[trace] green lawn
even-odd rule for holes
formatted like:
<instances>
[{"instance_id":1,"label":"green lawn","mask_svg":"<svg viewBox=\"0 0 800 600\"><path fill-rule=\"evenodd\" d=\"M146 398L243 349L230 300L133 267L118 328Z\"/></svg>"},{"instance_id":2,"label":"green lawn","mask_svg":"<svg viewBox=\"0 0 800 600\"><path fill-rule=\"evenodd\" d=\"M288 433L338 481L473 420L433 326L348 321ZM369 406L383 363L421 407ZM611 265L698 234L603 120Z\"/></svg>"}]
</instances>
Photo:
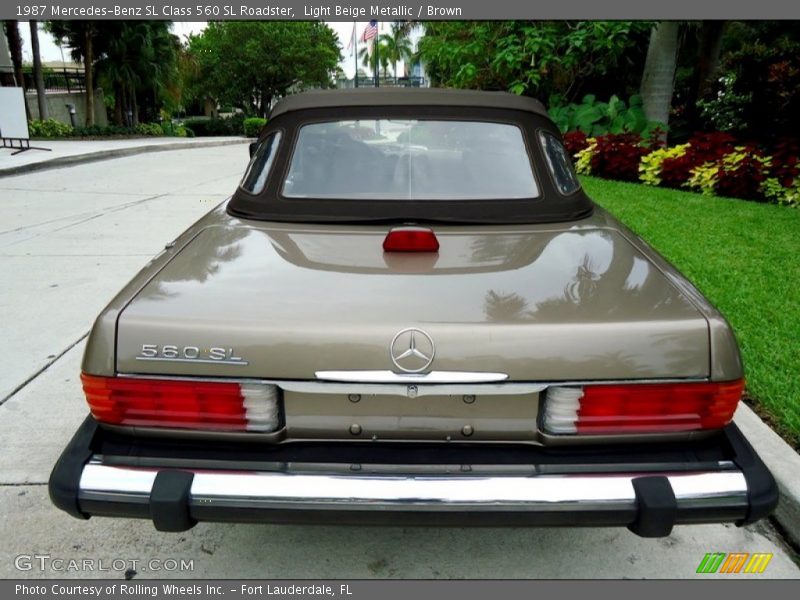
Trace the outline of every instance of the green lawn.
<instances>
[{"instance_id":1,"label":"green lawn","mask_svg":"<svg viewBox=\"0 0 800 600\"><path fill-rule=\"evenodd\" d=\"M748 395L755 401L761 414L770 417L784 436L797 447L800 442L800 210L739 200L724 199L667 189L584 177L582 181L588 194L645 239L677 267L723 312L734 328L742 350L746 374Z\"/></svg>"}]
</instances>

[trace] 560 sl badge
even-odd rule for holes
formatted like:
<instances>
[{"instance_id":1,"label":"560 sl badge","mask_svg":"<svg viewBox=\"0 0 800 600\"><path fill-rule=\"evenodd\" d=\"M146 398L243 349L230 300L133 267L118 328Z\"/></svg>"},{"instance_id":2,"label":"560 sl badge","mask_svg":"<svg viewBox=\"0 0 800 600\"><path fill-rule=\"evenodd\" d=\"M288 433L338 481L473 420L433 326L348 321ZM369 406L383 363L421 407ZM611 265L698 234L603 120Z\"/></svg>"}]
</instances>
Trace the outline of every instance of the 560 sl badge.
<instances>
[{"instance_id":1,"label":"560 sl badge","mask_svg":"<svg viewBox=\"0 0 800 600\"><path fill-rule=\"evenodd\" d=\"M244 366L250 364L246 360L236 355L233 348L216 347L202 348L195 346L185 346L149 344L143 344L140 354L136 356L136 360L151 361L215 364L238 365Z\"/></svg>"}]
</instances>

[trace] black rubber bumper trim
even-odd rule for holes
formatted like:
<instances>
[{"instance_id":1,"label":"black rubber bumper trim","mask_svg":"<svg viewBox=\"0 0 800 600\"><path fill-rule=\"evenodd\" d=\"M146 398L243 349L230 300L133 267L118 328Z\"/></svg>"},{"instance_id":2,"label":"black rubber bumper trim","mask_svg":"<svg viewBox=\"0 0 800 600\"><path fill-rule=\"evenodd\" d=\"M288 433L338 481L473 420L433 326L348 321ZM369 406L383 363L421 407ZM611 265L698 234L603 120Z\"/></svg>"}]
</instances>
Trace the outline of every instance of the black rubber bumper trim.
<instances>
[{"instance_id":1,"label":"black rubber bumper trim","mask_svg":"<svg viewBox=\"0 0 800 600\"><path fill-rule=\"evenodd\" d=\"M194 476L193 472L174 470L162 470L157 473L154 482L150 496L149 509L151 518L157 530L168 532L176 532L188 530L197 523L190 515L190 505L191 487Z\"/></svg>"},{"instance_id":2,"label":"black rubber bumper trim","mask_svg":"<svg viewBox=\"0 0 800 600\"><path fill-rule=\"evenodd\" d=\"M743 525L755 522L771 514L777 506L779 501L779 490L774 478L769 470L739 429L735 426L730 426L725 429L726 435L735 455L734 462L744 475L747 484L748 494L748 512L746 518L736 523L738 525Z\"/></svg>"},{"instance_id":3,"label":"black rubber bumper trim","mask_svg":"<svg viewBox=\"0 0 800 600\"><path fill-rule=\"evenodd\" d=\"M353 513L353 522L365 524L372 521L390 524L400 515L400 523L446 521L489 524L584 525L623 525L640 536L653 537L668 535L676 523L702 523L734 520L739 524L749 523L767 516L778 503L778 488L772 475L735 425L730 425L720 432L715 447L741 470L748 485L748 505L742 519L742 508L717 506L678 508L673 491L666 476L644 474L633 481L637 503L629 510L610 511L569 511L557 515L542 513L498 514L494 515L465 512L446 516L441 513L399 515L392 510L379 514ZM197 521L262 522L348 522L346 511L320 511L293 509L261 509L192 505L190 491L193 478L193 460L188 455L180 463L159 469L150 497L135 501L106 501L90 497L79 498L79 485L83 469L92 456L98 454L108 456L106 444L108 433L89 415L75 434L53 469L49 484L50 497L54 505L75 517L85 519L92 515L149 518L161 531L183 531L193 526ZM566 462L584 463L581 456L568 451L563 458Z\"/></svg>"},{"instance_id":4,"label":"black rubber bumper trim","mask_svg":"<svg viewBox=\"0 0 800 600\"><path fill-rule=\"evenodd\" d=\"M633 479L632 483L637 501L637 519L628 526L629 530L642 537L664 537L670 534L677 520L677 502L672 488L667 477L663 476L646 476Z\"/></svg>"},{"instance_id":5,"label":"black rubber bumper trim","mask_svg":"<svg viewBox=\"0 0 800 600\"><path fill-rule=\"evenodd\" d=\"M98 430L98 423L89 415L76 432L56 463L50 475L48 487L50 498L54 505L74 517L82 519L88 519L90 515L82 511L79 504L78 495L80 479L84 467L93 454L92 443Z\"/></svg>"}]
</instances>

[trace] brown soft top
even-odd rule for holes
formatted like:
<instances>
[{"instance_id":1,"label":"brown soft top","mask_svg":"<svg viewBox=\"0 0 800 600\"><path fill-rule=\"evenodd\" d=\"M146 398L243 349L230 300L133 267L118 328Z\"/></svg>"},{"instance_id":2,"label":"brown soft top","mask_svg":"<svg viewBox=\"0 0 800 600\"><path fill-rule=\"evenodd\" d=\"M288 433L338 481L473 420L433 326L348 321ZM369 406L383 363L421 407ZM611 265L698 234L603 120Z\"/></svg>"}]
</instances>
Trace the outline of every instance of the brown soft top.
<instances>
[{"instance_id":1,"label":"brown soft top","mask_svg":"<svg viewBox=\"0 0 800 600\"><path fill-rule=\"evenodd\" d=\"M324 108L362 107L399 106L449 106L491 108L526 111L546 116L547 113L542 103L535 99L499 91L483 91L434 88L369 88L318 90L288 96L277 102L270 114L270 118L274 118L282 114L294 111Z\"/></svg>"},{"instance_id":2,"label":"brown soft top","mask_svg":"<svg viewBox=\"0 0 800 600\"><path fill-rule=\"evenodd\" d=\"M559 130L548 116L542 104L534 99L503 92L418 88L361 88L357 89L304 92L289 96L277 103L259 137L261 142L271 135L281 135L263 190L253 194L239 186L227 207L229 214L242 218L282 222L328 223L429 222L492 224L564 222L584 218L592 213L593 205L581 188L564 197L553 184L553 176L542 152L539 133L545 131L560 139ZM519 127L525 139L525 146L539 186L539 196L534 198L499 198L485 201L468 199L439 200L421 199L385 199L378 202L351 198L283 197L283 190L299 132L307 123L336 120L385 119L457 119L469 121L480 120L508 123Z\"/></svg>"}]
</instances>

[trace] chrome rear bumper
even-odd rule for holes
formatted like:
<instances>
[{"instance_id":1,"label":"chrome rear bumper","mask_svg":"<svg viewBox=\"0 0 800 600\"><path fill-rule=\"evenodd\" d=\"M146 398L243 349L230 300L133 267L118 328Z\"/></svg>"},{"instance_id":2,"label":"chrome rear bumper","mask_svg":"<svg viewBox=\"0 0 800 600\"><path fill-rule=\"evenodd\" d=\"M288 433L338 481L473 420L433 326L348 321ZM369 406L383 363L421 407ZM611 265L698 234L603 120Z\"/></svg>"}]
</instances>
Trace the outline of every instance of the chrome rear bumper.
<instances>
[{"instance_id":1,"label":"chrome rear bumper","mask_svg":"<svg viewBox=\"0 0 800 600\"><path fill-rule=\"evenodd\" d=\"M297 474L273 472L223 471L190 471L193 475L189 491L191 507L248 507L266 509L320 509L374 511L394 510L451 511L572 511L576 509L598 511L622 511L635 509L637 500L632 481L643 474L612 475L467 476L412 476ZM747 483L741 471L730 471L671 474L652 473L648 476L664 476L670 484L679 508L726 507L743 519L747 511ZM92 461L83 470L79 485L79 500L101 502L125 502L148 503L159 470L106 465Z\"/></svg>"},{"instance_id":2,"label":"chrome rear bumper","mask_svg":"<svg viewBox=\"0 0 800 600\"><path fill-rule=\"evenodd\" d=\"M216 454L179 458L162 456L160 447L138 456L108 454L108 448L100 449L104 433L90 417L64 452L50 479L50 495L55 504L76 517L115 516L150 518L161 531L185 530L200 521L359 523L436 524L623 525L643 536L667 535L675 523L750 522L768 514L777 502L777 488L767 469L733 425L722 431L718 440L731 458L707 460L708 446L696 451L699 458L689 458L691 452L653 453L646 463L621 462L611 454L597 462L599 450L569 454L548 465L518 462L510 466L462 465L440 472L426 472L427 465L404 466L395 464L362 466L341 461L331 469L322 464L291 460L265 463L261 457L236 460Z\"/></svg>"}]
</instances>

